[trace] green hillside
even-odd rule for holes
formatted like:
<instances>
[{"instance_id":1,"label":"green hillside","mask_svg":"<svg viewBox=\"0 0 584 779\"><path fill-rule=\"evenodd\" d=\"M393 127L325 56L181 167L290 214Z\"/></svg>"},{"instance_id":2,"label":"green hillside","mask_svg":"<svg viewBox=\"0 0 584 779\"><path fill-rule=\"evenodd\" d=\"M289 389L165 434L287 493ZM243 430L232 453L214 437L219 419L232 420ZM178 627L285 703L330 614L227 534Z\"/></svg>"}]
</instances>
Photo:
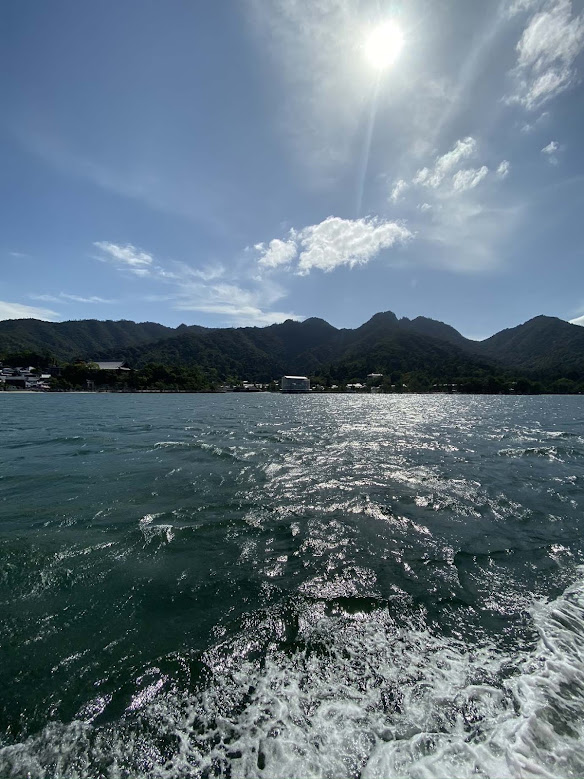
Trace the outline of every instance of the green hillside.
<instances>
[{"instance_id":1,"label":"green hillside","mask_svg":"<svg viewBox=\"0 0 584 779\"><path fill-rule=\"evenodd\" d=\"M0 359L28 352L38 355L38 361L71 362L75 360L124 359L133 367L141 369L148 365L162 365L178 369L198 369L212 382L235 378L267 382L288 372L321 377L329 383L356 380L370 373L382 373L400 382L402 374L417 373L422 384L456 379L480 387L497 375L508 382L514 377L524 377L530 381L563 379L584 382L584 329L555 318L539 316L515 328L502 331L483 342L470 341L447 324L423 317L399 319L390 311L376 314L357 329L338 329L321 319L311 318L301 322L290 320L266 327L220 328L215 329L182 325L175 329L154 323L88 320L52 323L29 319L0 322Z\"/></svg>"}]
</instances>

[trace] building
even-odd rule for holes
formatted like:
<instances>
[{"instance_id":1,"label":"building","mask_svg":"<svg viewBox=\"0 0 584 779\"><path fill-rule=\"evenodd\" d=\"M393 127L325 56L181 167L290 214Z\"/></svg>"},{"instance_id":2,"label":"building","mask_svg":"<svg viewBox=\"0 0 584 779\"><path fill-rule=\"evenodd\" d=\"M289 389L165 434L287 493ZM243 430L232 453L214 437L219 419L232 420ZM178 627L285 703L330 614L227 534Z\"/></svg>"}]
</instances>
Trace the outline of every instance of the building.
<instances>
[{"instance_id":1,"label":"building","mask_svg":"<svg viewBox=\"0 0 584 779\"><path fill-rule=\"evenodd\" d=\"M123 361L90 361L91 364L96 364L99 370L114 371L128 371L130 370L127 366L126 362L122 360Z\"/></svg>"},{"instance_id":2,"label":"building","mask_svg":"<svg viewBox=\"0 0 584 779\"><path fill-rule=\"evenodd\" d=\"M16 389L27 389L30 385L25 376L8 376L4 378L6 387L12 387Z\"/></svg>"},{"instance_id":3,"label":"building","mask_svg":"<svg viewBox=\"0 0 584 779\"><path fill-rule=\"evenodd\" d=\"M310 382L308 378L304 376L283 376L281 382L281 391L284 393L294 394L301 393L306 393L310 392Z\"/></svg>"}]
</instances>

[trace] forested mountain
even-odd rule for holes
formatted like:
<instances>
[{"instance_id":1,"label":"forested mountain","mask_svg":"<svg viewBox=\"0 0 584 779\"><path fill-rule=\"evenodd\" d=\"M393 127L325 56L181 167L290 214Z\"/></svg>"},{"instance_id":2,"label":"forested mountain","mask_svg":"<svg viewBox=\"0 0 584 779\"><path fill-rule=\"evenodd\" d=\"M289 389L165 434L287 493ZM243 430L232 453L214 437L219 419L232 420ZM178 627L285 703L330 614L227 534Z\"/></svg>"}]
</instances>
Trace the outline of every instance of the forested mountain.
<instances>
[{"instance_id":1,"label":"forested mountain","mask_svg":"<svg viewBox=\"0 0 584 779\"><path fill-rule=\"evenodd\" d=\"M143 344L157 340L176 332L171 328L152 322L137 323L125 320L117 321L84 320L53 323L32 319L0 321L0 355L16 352L30 351L40 354L48 353L60 360L101 358L118 349Z\"/></svg>"},{"instance_id":2,"label":"forested mountain","mask_svg":"<svg viewBox=\"0 0 584 779\"><path fill-rule=\"evenodd\" d=\"M198 366L208 375L220 381L230 377L267 382L287 372L325 376L331 381L345 381L374 372L385 373L422 372L435 379L492 374L503 371L533 378L562 378L584 381L584 329L555 318L539 316L515 328L502 331L483 342L470 341L449 325L423 317L398 319L392 312L378 313L357 329L338 329L321 319L313 318L300 322L290 320L266 327L210 328L182 325L175 329L152 323L119 322L90 320L50 323L33 320L13 320L0 322L0 357L27 350L65 362L77 359L125 359L136 369L152 363L173 366Z\"/></svg>"},{"instance_id":3,"label":"forested mountain","mask_svg":"<svg viewBox=\"0 0 584 779\"><path fill-rule=\"evenodd\" d=\"M480 354L503 365L512 367L520 371L540 374L546 376L555 375L573 379L581 379L584 375L584 328L554 317L538 316L516 327L504 330L478 344Z\"/></svg>"}]
</instances>

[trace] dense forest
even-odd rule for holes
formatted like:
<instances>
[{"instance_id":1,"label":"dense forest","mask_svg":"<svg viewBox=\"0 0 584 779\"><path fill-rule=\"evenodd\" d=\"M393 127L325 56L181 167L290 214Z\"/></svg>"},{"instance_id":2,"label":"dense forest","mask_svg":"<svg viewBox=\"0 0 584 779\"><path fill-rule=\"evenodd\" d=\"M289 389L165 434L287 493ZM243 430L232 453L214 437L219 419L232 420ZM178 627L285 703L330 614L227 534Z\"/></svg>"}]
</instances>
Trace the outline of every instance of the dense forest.
<instances>
[{"instance_id":1,"label":"dense forest","mask_svg":"<svg viewBox=\"0 0 584 779\"><path fill-rule=\"evenodd\" d=\"M7 365L29 365L46 369L52 366L55 388L81 388L89 381L98 386L126 387L131 390L165 388L189 391L211 390L223 384L236 384L245 381L276 385L283 373L308 374L313 383L327 389L365 382L368 373L384 374L375 381L384 391L525 392L584 392L584 329L552 317L539 316L515 328L502 331L482 342L468 340L450 326L424 317L398 319L391 311L377 314L357 329L338 329L316 317L302 322L290 321L261 328L207 328L183 325L175 329L152 323L116 322L91 320L51 323L28 320L13 320L0 323L0 359ZM132 370L116 374L97 370L91 362L106 359L125 360Z\"/></svg>"}]
</instances>

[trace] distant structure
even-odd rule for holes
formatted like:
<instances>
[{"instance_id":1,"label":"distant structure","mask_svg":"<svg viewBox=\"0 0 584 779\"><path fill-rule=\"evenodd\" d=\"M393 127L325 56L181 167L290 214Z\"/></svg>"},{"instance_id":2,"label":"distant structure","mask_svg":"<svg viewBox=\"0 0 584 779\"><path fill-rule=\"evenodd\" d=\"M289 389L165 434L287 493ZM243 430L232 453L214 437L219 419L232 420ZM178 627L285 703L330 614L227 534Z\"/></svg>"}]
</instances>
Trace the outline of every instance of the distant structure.
<instances>
[{"instance_id":1,"label":"distant structure","mask_svg":"<svg viewBox=\"0 0 584 779\"><path fill-rule=\"evenodd\" d=\"M281 382L281 392L291 394L306 393L310 392L310 380L304 376L283 376Z\"/></svg>"},{"instance_id":2,"label":"distant structure","mask_svg":"<svg viewBox=\"0 0 584 779\"><path fill-rule=\"evenodd\" d=\"M118 371L129 371L129 369L126 362L122 360L118 361L89 361L97 366L99 370Z\"/></svg>"}]
</instances>

